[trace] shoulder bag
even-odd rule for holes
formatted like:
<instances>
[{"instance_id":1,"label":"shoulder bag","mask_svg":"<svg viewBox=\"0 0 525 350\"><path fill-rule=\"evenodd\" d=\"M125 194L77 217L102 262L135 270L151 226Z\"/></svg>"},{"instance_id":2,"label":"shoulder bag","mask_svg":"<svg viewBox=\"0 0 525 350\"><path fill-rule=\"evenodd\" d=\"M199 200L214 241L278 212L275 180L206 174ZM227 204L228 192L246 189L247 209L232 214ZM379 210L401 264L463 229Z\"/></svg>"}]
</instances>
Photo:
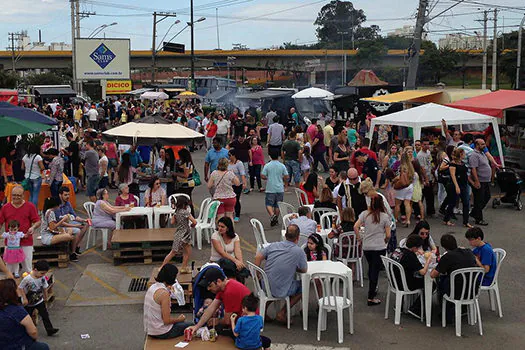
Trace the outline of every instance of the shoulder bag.
<instances>
[{"instance_id":1,"label":"shoulder bag","mask_svg":"<svg viewBox=\"0 0 525 350\"><path fill-rule=\"evenodd\" d=\"M30 177L32 173L32 167L35 159L37 155L35 155L32 160L31 162L30 169L28 177L24 179L21 183L22 188L23 186L24 191L28 191L30 190L32 186L31 187Z\"/></svg>"},{"instance_id":2,"label":"shoulder bag","mask_svg":"<svg viewBox=\"0 0 525 350\"><path fill-rule=\"evenodd\" d=\"M397 190L403 189L409 186L411 182L406 173L407 172L400 171L400 175L393 179L393 187L396 191Z\"/></svg>"}]
</instances>

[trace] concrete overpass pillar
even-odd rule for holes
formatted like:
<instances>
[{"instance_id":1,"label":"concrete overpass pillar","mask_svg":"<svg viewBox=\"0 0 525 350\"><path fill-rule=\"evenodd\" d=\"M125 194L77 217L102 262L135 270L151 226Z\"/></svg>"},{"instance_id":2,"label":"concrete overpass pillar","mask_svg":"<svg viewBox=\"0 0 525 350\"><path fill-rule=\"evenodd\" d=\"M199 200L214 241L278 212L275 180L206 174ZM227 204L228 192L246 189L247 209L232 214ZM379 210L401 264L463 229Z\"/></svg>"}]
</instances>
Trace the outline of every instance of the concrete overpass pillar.
<instances>
[{"instance_id":1,"label":"concrete overpass pillar","mask_svg":"<svg viewBox=\"0 0 525 350\"><path fill-rule=\"evenodd\" d=\"M314 70L310 72L309 81L309 85L313 86L314 85L316 84L316 71Z\"/></svg>"}]
</instances>

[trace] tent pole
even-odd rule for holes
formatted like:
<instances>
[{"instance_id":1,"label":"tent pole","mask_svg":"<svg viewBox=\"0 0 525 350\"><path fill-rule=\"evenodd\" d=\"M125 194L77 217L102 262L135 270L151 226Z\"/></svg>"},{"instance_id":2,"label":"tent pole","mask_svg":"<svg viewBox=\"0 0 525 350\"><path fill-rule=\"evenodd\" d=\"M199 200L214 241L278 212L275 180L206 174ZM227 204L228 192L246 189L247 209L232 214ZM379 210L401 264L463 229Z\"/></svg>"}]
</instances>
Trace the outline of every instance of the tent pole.
<instances>
[{"instance_id":1,"label":"tent pole","mask_svg":"<svg viewBox=\"0 0 525 350\"><path fill-rule=\"evenodd\" d=\"M371 148L371 147L373 136L374 131L376 123L375 124L374 119L372 119L371 122L370 128L368 136L369 140L369 144L368 147Z\"/></svg>"}]
</instances>

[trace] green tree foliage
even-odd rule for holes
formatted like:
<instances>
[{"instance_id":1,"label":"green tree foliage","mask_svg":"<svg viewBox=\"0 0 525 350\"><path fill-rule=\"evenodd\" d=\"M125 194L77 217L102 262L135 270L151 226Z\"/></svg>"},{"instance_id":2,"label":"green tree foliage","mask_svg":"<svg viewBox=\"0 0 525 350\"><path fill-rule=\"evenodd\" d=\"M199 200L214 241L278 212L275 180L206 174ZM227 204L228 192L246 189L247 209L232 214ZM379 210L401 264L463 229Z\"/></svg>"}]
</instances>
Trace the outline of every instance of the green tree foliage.
<instances>
[{"instance_id":1,"label":"green tree foliage","mask_svg":"<svg viewBox=\"0 0 525 350\"><path fill-rule=\"evenodd\" d=\"M498 38L498 68L500 73L502 74L512 82L512 87L515 88L515 84L517 63L518 31L514 31L509 33L505 33L503 36ZM520 84L521 88L525 87L525 34L522 37L522 59L520 73ZM492 51L492 44L488 49L489 55ZM506 50L502 51L501 48L502 42Z\"/></svg>"},{"instance_id":2,"label":"green tree foliage","mask_svg":"<svg viewBox=\"0 0 525 350\"><path fill-rule=\"evenodd\" d=\"M386 48L381 41L375 40L360 41L356 57L356 65L360 68L371 68L378 63L382 61L383 57L387 52Z\"/></svg>"},{"instance_id":3,"label":"green tree foliage","mask_svg":"<svg viewBox=\"0 0 525 350\"><path fill-rule=\"evenodd\" d=\"M424 54L421 56L419 66L419 72L418 76L421 83L425 82L436 83L440 82L441 78L445 75L453 71L460 58L457 52L448 48L442 48L438 49L433 45L428 45L428 47L424 48Z\"/></svg>"},{"instance_id":4,"label":"green tree foliage","mask_svg":"<svg viewBox=\"0 0 525 350\"><path fill-rule=\"evenodd\" d=\"M13 89L17 87L18 79L16 75L9 72L3 71L0 70L0 88L2 88Z\"/></svg>"},{"instance_id":5,"label":"green tree foliage","mask_svg":"<svg viewBox=\"0 0 525 350\"><path fill-rule=\"evenodd\" d=\"M319 27L316 30L317 36L320 41L324 43L329 43L340 42L342 36L337 32L347 32L351 33L353 31L355 36L362 24L367 20L363 10L359 9L355 9L353 3L348 1L334 0L322 7L314 24Z\"/></svg>"},{"instance_id":6,"label":"green tree foliage","mask_svg":"<svg viewBox=\"0 0 525 350\"><path fill-rule=\"evenodd\" d=\"M72 78L72 73L71 69L56 69L48 72L37 74L32 74L26 77L24 80L27 85L64 85L71 84Z\"/></svg>"}]
</instances>

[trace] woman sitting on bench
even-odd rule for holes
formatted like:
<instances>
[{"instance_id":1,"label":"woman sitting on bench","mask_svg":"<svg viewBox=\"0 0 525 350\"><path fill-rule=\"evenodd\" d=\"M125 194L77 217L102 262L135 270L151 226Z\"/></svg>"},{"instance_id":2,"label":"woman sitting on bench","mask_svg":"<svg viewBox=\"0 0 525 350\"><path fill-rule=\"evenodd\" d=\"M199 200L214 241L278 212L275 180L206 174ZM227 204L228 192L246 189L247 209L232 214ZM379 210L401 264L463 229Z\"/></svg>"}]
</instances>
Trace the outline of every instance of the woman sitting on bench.
<instances>
[{"instance_id":1,"label":"woman sitting on bench","mask_svg":"<svg viewBox=\"0 0 525 350\"><path fill-rule=\"evenodd\" d=\"M170 292L178 274L178 270L176 266L171 264L166 264L161 269L155 279L157 282L150 286L145 296L144 307L144 328L147 335L161 339L175 338L183 335L185 329L191 325L191 323L185 323L185 315L180 315L174 318L170 316L171 310L171 301Z\"/></svg>"}]
</instances>

